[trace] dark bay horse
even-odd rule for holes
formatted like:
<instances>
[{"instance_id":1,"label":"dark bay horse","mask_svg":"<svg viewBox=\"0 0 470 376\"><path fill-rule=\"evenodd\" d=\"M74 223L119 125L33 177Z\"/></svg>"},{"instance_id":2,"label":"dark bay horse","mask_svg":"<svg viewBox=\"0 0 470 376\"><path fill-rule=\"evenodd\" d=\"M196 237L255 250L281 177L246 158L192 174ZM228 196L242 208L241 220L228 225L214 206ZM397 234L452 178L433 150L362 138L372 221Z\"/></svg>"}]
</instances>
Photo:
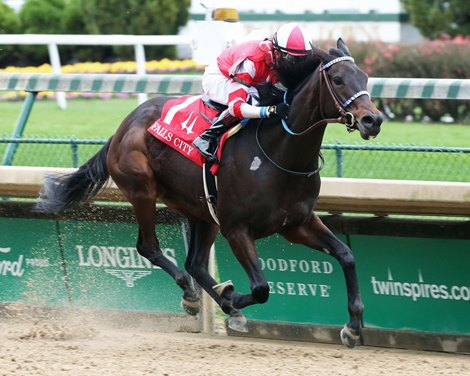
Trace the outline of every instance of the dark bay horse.
<instances>
[{"instance_id":1,"label":"dark bay horse","mask_svg":"<svg viewBox=\"0 0 470 376\"><path fill-rule=\"evenodd\" d=\"M268 300L270 288L258 262L255 240L278 232L288 240L326 253L337 259L344 272L346 282L350 320L341 331L341 339L346 346L354 347L360 335L363 308L355 268L355 263L351 250L328 229L314 212L320 189L319 162L320 148L326 125L331 122L342 122L349 130L358 129L362 138L368 139L379 134L382 116L366 94L367 75L356 66L345 43L339 38L336 48L325 51L315 48L313 58L307 61L302 72L280 71L281 81L289 88L287 100L290 104L290 116L283 128L278 119L252 120L239 134L227 140L218 173L218 195L217 212L221 232L249 277L251 292L243 294L236 291L230 283L218 284L207 271L210 249L220 229L209 213L204 191L201 168L149 134L146 129L160 117L163 104L169 99L164 97L153 98L138 107L124 119L117 131L99 152L72 174L47 177L38 204L39 211L61 212L93 197L111 177L133 206L138 224L137 251L144 257L170 274L183 291L183 306L191 315L198 312L199 296L192 286L189 275L215 300L229 317L229 326L236 330L246 331L247 322L240 310L248 305L264 303ZM190 229L189 249L185 265L188 274L177 267L163 255L155 232L157 200L187 217ZM263 102L280 101L271 93Z\"/></svg>"}]
</instances>

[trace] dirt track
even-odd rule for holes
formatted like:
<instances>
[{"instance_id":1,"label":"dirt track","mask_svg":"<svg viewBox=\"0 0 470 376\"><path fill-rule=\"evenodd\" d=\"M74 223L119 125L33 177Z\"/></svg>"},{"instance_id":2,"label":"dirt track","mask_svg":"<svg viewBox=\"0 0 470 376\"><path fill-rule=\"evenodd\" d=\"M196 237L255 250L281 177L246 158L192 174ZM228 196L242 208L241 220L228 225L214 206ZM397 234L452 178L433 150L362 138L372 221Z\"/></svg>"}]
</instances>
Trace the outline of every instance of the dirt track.
<instances>
[{"instance_id":1,"label":"dirt track","mask_svg":"<svg viewBox=\"0 0 470 376\"><path fill-rule=\"evenodd\" d=\"M37 317L16 307L0 319L0 376L9 375L79 375L94 376L111 375L115 376L126 375L263 375L404 375L408 376L449 375L470 375L470 356L364 347L351 350L341 346L281 341L274 341L227 337L222 329L214 337L198 333L179 332L164 323L156 327L148 325L128 325L123 328L123 323L97 321L83 316L57 317Z\"/></svg>"}]
</instances>

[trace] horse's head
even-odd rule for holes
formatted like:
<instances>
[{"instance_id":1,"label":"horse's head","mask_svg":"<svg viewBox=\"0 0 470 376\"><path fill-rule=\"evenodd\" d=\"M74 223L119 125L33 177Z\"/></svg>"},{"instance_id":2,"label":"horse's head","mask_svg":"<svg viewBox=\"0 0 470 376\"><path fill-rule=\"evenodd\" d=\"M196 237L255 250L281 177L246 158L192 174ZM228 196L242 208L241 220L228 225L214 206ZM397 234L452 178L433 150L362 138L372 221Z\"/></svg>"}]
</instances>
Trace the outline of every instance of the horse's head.
<instances>
[{"instance_id":1,"label":"horse's head","mask_svg":"<svg viewBox=\"0 0 470 376\"><path fill-rule=\"evenodd\" d=\"M329 53L315 47L313 53L320 58L323 64L320 68L320 80L324 81L321 90L320 104L323 115L328 118L335 117L340 113L342 120L350 131L358 129L363 139L370 139L375 137L380 131L380 127L383 120L382 114L371 101L367 88L368 76L354 62L344 41L340 38L337 42L337 48L330 49Z\"/></svg>"}]
</instances>

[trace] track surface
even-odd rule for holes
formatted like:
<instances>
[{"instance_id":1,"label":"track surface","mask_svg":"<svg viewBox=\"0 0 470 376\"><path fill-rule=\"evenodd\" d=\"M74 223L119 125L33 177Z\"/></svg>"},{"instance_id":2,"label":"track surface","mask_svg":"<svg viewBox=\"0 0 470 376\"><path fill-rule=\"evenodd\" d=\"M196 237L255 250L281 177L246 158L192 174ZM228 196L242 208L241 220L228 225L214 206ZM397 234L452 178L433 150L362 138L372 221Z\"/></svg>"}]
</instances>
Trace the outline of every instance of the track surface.
<instances>
[{"instance_id":1,"label":"track surface","mask_svg":"<svg viewBox=\"0 0 470 376\"><path fill-rule=\"evenodd\" d=\"M470 356L441 353L395 350L367 347L361 347L351 350L341 346L295 342L262 340L227 337L222 329L214 337L197 333L179 332L165 323L158 325L110 322L80 315L74 315L58 317L38 316L16 305L0 317L0 375L49 375L123 376L142 375L241 375L245 376L282 375L420 375L470 375Z\"/></svg>"}]
</instances>

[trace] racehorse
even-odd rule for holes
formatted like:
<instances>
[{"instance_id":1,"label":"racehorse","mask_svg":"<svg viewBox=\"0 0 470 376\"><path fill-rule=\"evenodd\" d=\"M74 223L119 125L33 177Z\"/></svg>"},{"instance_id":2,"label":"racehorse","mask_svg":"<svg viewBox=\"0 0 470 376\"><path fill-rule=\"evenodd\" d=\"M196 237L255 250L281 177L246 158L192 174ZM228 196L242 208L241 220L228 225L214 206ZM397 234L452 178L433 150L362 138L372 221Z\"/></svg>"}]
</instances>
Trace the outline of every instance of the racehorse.
<instances>
[{"instance_id":1,"label":"racehorse","mask_svg":"<svg viewBox=\"0 0 470 376\"><path fill-rule=\"evenodd\" d=\"M288 89L285 99L290 105L290 115L282 127L279 119L252 120L234 137L229 138L224 147L217 176L218 191L217 214L220 225L216 224L208 209L204 191L201 167L149 134L146 129L160 116L164 104L169 98L156 97L140 105L125 118L116 132L102 149L76 171L67 175L46 177L37 206L38 210L49 212L61 212L93 197L111 177L133 206L138 226L137 251L143 256L172 276L183 291L182 305L189 314L197 314L199 309L199 296L192 284L189 275L215 300L229 317L228 322L231 329L247 331L247 320L240 310L248 305L265 303L268 299L270 288L258 261L255 240L276 233L293 242L327 253L337 259L345 275L350 320L340 332L342 343L353 348L360 338L363 308L355 268L355 262L351 250L328 229L314 212L320 189L320 148L327 123L344 123L349 131L357 129L364 140L378 135L383 118L367 94L367 76L354 62L345 43L339 38L336 48L325 51L314 47L313 57L307 59L301 70L280 71L280 78ZM187 217L190 230L189 248L183 272L163 255L155 232L157 200ZM251 292L244 294L236 291L231 283L217 283L207 271L210 250L219 230L228 242L235 256L249 277ZM279 100L274 93L261 97L261 104Z\"/></svg>"}]
</instances>

